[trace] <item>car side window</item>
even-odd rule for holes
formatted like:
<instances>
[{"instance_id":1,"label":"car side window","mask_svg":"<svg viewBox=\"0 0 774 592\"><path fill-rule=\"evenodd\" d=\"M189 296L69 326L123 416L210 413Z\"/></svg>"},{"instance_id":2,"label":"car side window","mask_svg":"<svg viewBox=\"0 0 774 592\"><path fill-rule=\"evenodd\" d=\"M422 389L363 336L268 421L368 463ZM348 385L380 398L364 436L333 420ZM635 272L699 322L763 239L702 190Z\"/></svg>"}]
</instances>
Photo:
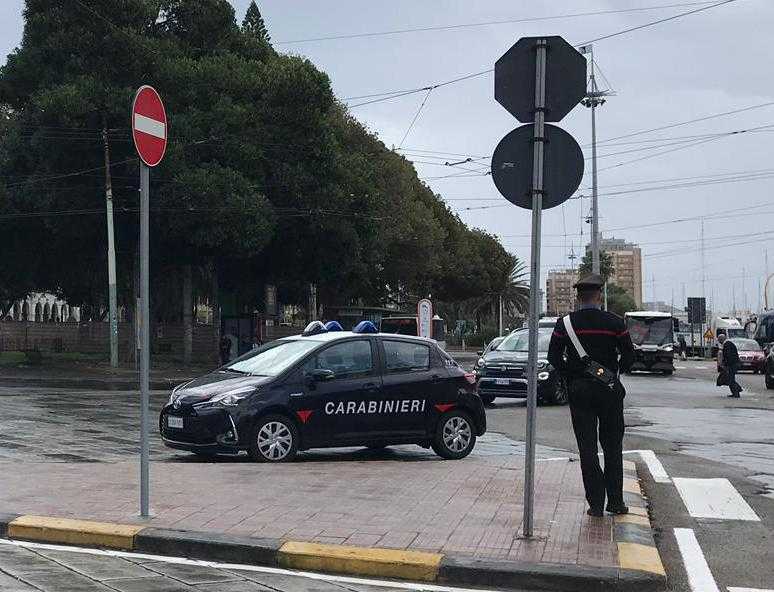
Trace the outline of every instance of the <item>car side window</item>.
<instances>
[{"instance_id":1,"label":"car side window","mask_svg":"<svg viewBox=\"0 0 774 592\"><path fill-rule=\"evenodd\" d=\"M304 367L304 372L314 369L325 369L333 371L336 379L341 378L349 378L367 375L373 371L373 359L370 340L354 340L332 345L307 361Z\"/></svg>"},{"instance_id":2,"label":"car side window","mask_svg":"<svg viewBox=\"0 0 774 592\"><path fill-rule=\"evenodd\" d=\"M430 347L424 344L384 339L383 343L385 355L385 371L391 373L406 372L428 370L430 366Z\"/></svg>"}]
</instances>

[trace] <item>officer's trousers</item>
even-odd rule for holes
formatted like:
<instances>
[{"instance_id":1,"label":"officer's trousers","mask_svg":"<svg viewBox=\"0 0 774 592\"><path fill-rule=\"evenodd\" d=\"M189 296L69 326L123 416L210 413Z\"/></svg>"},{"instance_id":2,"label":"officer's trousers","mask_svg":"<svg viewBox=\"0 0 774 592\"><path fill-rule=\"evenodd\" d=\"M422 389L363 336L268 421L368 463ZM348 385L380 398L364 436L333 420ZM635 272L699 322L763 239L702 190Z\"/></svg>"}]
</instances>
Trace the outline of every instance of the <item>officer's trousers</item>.
<instances>
[{"instance_id":1,"label":"officer's trousers","mask_svg":"<svg viewBox=\"0 0 774 592\"><path fill-rule=\"evenodd\" d=\"M623 504L623 472L622 443L624 431L623 402L625 391L622 385L618 384L617 388L612 390L593 379L577 379L570 382L569 399L573 428L577 439L586 498L591 508L603 509L606 493L609 506ZM601 443L604 457L604 470L600 467L597 440Z\"/></svg>"}]
</instances>

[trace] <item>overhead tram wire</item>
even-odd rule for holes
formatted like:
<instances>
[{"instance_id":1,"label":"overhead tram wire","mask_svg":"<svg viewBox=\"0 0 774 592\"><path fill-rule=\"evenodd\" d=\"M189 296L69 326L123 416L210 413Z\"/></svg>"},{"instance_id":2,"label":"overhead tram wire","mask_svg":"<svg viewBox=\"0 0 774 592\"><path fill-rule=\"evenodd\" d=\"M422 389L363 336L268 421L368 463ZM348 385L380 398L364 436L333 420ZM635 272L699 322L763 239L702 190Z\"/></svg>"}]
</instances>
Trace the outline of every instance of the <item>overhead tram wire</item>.
<instances>
[{"instance_id":1,"label":"overhead tram wire","mask_svg":"<svg viewBox=\"0 0 774 592\"><path fill-rule=\"evenodd\" d=\"M274 41L275 45L285 45L314 42L363 38L394 35L411 33L450 30L504 24L512 24L584 17L649 11L673 8L681 8L693 6L702 6L712 3L710 0L701 2L688 2L624 9L613 9L580 13L572 13L560 15L551 15L539 17L529 17L492 21L421 27L372 32L343 34L312 38L281 41Z\"/></svg>"},{"instance_id":2,"label":"overhead tram wire","mask_svg":"<svg viewBox=\"0 0 774 592\"><path fill-rule=\"evenodd\" d=\"M432 86L427 92L412 120L402 138L399 144L398 148L402 147L406 139L413 128L420 115L428 100L433 90Z\"/></svg>"},{"instance_id":3,"label":"overhead tram wire","mask_svg":"<svg viewBox=\"0 0 774 592\"><path fill-rule=\"evenodd\" d=\"M349 106L349 108L353 108L389 100L448 85L484 75L493 72L495 68L490 68L485 70L456 78L448 81L432 85L428 85L409 90L400 91L387 91L383 93L376 93L372 96L378 96L382 95L382 98L377 98L364 102ZM611 38L635 31L640 30L707 10L737 1L739 0L724 0L701 8L681 13L665 18L652 21L633 27L612 33L575 45L576 48L595 42ZM365 97L368 95L360 95Z\"/></svg>"}]
</instances>

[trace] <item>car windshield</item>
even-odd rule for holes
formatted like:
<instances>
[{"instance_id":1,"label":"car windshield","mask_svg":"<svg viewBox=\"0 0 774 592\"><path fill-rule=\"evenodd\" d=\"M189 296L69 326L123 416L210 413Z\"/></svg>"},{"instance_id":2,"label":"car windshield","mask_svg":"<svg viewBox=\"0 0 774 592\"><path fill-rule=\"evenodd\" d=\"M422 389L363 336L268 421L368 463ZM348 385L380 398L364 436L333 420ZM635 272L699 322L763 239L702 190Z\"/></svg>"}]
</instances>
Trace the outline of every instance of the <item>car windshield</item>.
<instances>
[{"instance_id":1,"label":"car windshield","mask_svg":"<svg viewBox=\"0 0 774 592\"><path fill-rule=\"evenodd\" d=\"M634 345L664 345L673 343L673 322L671 318L655 318L633 317L630 316L626 318L627 327Z\"/></svg>"},{"instance_id":2,"label":"car windshield","mask_svg":"<svg viewBox=\"0 0 774 592\"><path fill-rule=\"evenodd\" d=\"M246 374L266 376L277 376L321 344L316 341L299 339L275 342L244 355L228 365L224 369Z\"/></svg>"},{"instance_id":3,"label":"car windshield","mask_svg":"<svg viewBox=\"0 0 774 592\"><path fill-rule=\"evenodd\" d=\"M762 351L761 346L755 341L751 339L732 339L731 341L734 343L739 351Z\"/></svg>"},{"instance_id":4,"label":"car windshield","mask_svg":"<svg viewBox=\"0 0 774 592\"><path fill-rule=\"evenodd\" d=\"M496 351L524 352L528 352L528 344L529 334L528 330L523 330L512 333L508 336L497 346ZM540 330L538 336L538 351L547 351L549 347L552 331Z\"/></svg>"}]
</instances>

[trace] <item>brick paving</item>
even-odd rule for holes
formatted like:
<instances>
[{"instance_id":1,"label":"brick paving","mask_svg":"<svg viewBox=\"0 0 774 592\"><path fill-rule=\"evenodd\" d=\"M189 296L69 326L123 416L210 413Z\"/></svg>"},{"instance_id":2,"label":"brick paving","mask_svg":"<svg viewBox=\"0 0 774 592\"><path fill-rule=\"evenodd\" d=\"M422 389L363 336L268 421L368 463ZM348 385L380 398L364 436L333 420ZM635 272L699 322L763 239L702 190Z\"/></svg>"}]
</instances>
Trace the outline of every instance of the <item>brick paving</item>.
<instances>
[{"instance_id":1,"label":"brick paving","mask_svg":"<svg viewBox=\"0 0 774 592\"><path fill-rule=\"evenodd\" d=\"M299 462L275 466L242 462L155 462L152 466L151 503L153 516L149 524L157 526L339 544L471 554L478 557L615 567L617 558L611 518L595 519L586 516L578 462L543 459L536 464L535 540L521 539L523 456L507 453L475 454L461 461L440 461L399 447L391 455L368 458L330 452L303 455ZM86 518L109 521L140 522L136 512L138 466L135 462L48 462L0 461L0 511Z\"/></svg>"}]
</instances>

